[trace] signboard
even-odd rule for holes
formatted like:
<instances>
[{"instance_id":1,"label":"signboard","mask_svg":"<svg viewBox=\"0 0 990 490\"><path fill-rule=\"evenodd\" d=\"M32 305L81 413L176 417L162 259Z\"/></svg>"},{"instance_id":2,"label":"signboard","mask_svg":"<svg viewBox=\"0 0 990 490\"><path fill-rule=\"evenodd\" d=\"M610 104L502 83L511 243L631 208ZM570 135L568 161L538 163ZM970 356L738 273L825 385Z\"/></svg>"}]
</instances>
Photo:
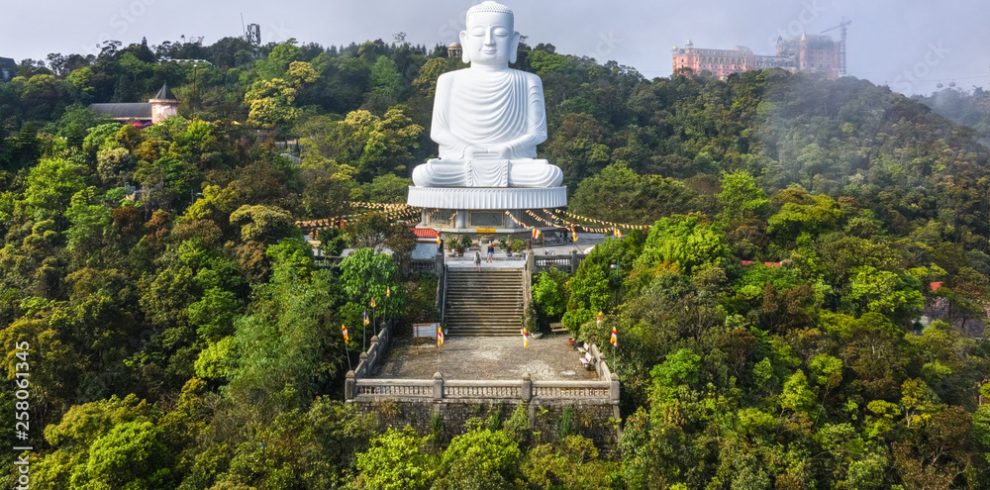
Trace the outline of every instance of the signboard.
<instances>
[{"instance_id":1,"label":"signboard","mask_svg":"<svg viewBox=\"0 0 990 490\"><path fill-rule=\"evenodd\" d=\"M437 335L437 330L439 327L439 323L413 323L413 338L435 338Z\"/></svg>"},{"instance_id":2,"label":"signboard","mask_svg":"<svg viewBox=\"0 0 990 490\"><path fill-rule=\"evenodd\" d=\"M479 234L493 234L497 233L497 229L495 228L477 228L476 227L475 232Z\"/></svg>"}]
</instances>

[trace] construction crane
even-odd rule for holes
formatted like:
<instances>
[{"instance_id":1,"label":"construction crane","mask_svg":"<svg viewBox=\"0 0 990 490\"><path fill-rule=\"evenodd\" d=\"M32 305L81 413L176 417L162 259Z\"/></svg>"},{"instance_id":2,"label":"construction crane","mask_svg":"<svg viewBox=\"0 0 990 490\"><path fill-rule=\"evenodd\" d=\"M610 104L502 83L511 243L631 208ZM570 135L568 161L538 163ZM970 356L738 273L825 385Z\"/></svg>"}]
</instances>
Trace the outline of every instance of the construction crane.
<instances>
[{"instance_id":1,"label":"construction crane","mask_svg":"<svg viewBox=\"0 0 990 490\"><path fill-rule=\"evenodd\" d=\"M841 29L841 41L840 54L841 58L840 65L840 76L846 75L846 53L847 31L848 26L853 22L842 16L840 23L837 25L821 31L821 35L837 29Z\"/></svg>"}]
</instances>

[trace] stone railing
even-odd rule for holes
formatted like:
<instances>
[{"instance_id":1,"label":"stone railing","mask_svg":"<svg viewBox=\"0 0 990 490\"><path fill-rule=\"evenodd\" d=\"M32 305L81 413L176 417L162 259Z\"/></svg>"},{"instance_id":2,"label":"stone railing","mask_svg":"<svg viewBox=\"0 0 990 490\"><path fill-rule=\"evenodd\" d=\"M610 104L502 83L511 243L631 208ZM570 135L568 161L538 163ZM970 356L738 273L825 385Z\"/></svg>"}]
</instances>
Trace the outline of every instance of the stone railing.
<instances>
[{"instance_id":1,"label":"stone railing","mask_svg":"<svg viewBox=\"0 0 990 490\"><path fill-rule=\"evenodd\" d=\"M386 353L392 335L390 322L386 321L385 324L379 332L371 338L369 347L366 351L361 353L359 362L357 366L354 370L347 373L347 378L349 381L352 377L355 379L366 377L374 373Z\"/></svg>"},{"instance_id":2,"label":"stone railing","mask_svg":"<svg viewBox=\"0 0 990 490\"><path fill-rule=\"evenodd\" d=\"M579 254L573 250L570 254L564 255L534 255L533 262L533 273L537 273L552 268L556 268L572 274L576 272L579 264L586 256L586 254Z\"/></svg>"},{"instance_id":3,"label":"stone railing","mask_svg":"<svg viewBox=\"0 0 990 490\"><path fill-rule=\"evenodd\" d=\"M408 263L409 271L414 273L439 274L439 267L442 267L443 255L438 253L438 258L424 259L411 259ZM314 267L322 269L337 269L344 258L339 256L316 256L314 259ZM438 267L438 260L440 264Z\"/></svg>"},{"instance_id":4,"label":"stone railing","mask_svg":"<svg viewBox=\"0 0 990 490\"><path fill-rule=\"evenodd\" d=\"M445 320L447 288L447 265L442 262L442 255L437 269L438 273L436 308L439 314L439 319L442 328Z\"/></svg>"},{"instance_id":5,"label":"stone railing","mask_svg":"<svg viewBox=\"0 0 990 490\"><path fill-rule=\"evenodd\" d=\"M437 268L436 259L410 259L409 266L410 272L416 273L435 274L437 273Z\"/></svg>"},{"instance_id":6,"label":"stone railing","mask_svg":"<svg viewBox=\"0 0 990 490\"><path fill-rule=\"evenodd\" d=\"M524 272L522 280L523 292L523 302L524 322L528 328L532 327L530 320L535 322L535 318L531 318L532 292L532 285L534 270L534 257L532 251L527 251L525 255Z\"/></svg>"},{"instance_id":7,"label":"stone railing","mask_svg":"<svg viewBox=\"0 0 990 490\"><path fill-rule=\"evenodd\" d=\"M564 381L532 380L527 373L519 380L445 380L440 372L435 373L432 380L416 379L372 379L367 377L373 372L385 349L391 334L387 326L376 336L372 338L372 346L366 353L362 353L361 362L356 370L347 373L345 384L345 398L350 401L373 401L387 399L419 401L498 400L528 402L547 402L560 401L618 405L620 394L620 383L612 373L597 347L591 343L590 350L599 380L568 380Z\"/></svg>"},{"instance_id":8,"label":"stone railing","mask_svg":"<svg viewBox=\"0 0 990 490\"><path fill-rule=\"evenodd\" d=\"M345 396L348 400L361 401L372 401L384 399L407 399L411 401L503 400L510 401L533 402L576 401L601 404L618 404L620 392L619 381L614 379L594 381L532 381L527 373L521 380L446 380L438 371L431 380L413 379L352 379L349 375L345 388Z\"/></svg>"}]
</instances>

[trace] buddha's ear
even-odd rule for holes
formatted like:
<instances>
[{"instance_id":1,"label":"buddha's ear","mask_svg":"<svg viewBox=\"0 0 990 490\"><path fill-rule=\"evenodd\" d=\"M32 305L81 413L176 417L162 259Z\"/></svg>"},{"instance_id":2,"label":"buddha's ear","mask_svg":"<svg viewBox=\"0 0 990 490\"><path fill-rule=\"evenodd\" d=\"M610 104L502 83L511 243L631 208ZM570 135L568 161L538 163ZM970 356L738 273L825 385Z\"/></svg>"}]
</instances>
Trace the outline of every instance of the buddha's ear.
<instances>
[{"instance_id":1,"label":"buddha's ear","mask_svg":"<svg viewBox=\"0 0 990 490\"><path fill-rule=\"evenodd\" d=\"M467 41L468 39L468 35L466 31L460 31L459 38L461 46L462 56L462 62L466 64L470 64L470 56L468 50L468 45Z\"/></svg>"},{"instance_id":2,"label":"buddha's ear","mask_svg":"<svg viewBox=\"0 0 990 490\"><path fill-rule=\"evenodd\" d=\"M514 32L510 43L509 52L509 63L515 63L517 60L519 45L521 40L521 36L519 32Z\"/></svg>"}]
</instances>

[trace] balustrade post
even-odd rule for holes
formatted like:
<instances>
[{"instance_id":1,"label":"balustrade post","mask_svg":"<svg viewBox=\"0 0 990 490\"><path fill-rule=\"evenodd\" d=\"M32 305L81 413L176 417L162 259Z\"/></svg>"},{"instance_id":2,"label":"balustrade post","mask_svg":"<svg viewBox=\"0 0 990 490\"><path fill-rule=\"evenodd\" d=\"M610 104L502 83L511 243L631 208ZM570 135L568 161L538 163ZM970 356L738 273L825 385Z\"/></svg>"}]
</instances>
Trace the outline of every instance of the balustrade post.
<instances>
[{"instance_id":1,"label":"balustrade post","mask_svg":"<svg viewBox=\"0 0 990 490\"><path fill-rule=\"evenodd\" d=\"M577 250L570 250L570 270L571 274L575 274L577 270L579 262L577 258Z\"/></svg>"},{"instance_id":2,"label":"balustrade post","mask_svg":"<svg viewBox=\"0 0 990 490\"><path fill-rule=\"evenodd\" d=\"M614 373L613 373L609 388L609 395L610 399L613 404L618 404L620 400L620 385L619 381Z\"/></svg>"},{"instance_id":3,"label":"balustrade post","mask_svg":"<svg viewBox=\"0 0 990 490\"><path fill-rule=\"evenodd\" d=\"M349 370L345 376L345 399L348 400L355 398L356 394L356 375L353 370Z\"/></svg>"},{"instance_id":4,"label":"balustrade post","mask_svg":"<svg viewBox=\"0 0 990 490\"><path fill-rule=\"evenodd\" d=\"M532 399L533 387L531 377L527 371L523 376L523 381L521 387L521 391L520 395L523 402L528 403Z\"/></svg>"},{"instance_id":5,"label":"balustrade post","mask_svg":"<svg viewBox=\"0 0 990 490\"><path fill-rule=\"evenodd\" d=\"M368 352L361 352L359 356L359 361L357 371L357 375L366 375L368 371L367 361L368 359Z\"/></svg>"},{"instance_id":6,"label":"balustrade post","mask_svg":"<svg viewBox=\"0 0 990 490\"><path fill-rule=\"evenodd\" d=\"M434 374L433 378L434 382L433 387L433 398L438 401L443 400L443 395L444 383L442 374L439 371Z\"/></svg>"}]
</instances>

